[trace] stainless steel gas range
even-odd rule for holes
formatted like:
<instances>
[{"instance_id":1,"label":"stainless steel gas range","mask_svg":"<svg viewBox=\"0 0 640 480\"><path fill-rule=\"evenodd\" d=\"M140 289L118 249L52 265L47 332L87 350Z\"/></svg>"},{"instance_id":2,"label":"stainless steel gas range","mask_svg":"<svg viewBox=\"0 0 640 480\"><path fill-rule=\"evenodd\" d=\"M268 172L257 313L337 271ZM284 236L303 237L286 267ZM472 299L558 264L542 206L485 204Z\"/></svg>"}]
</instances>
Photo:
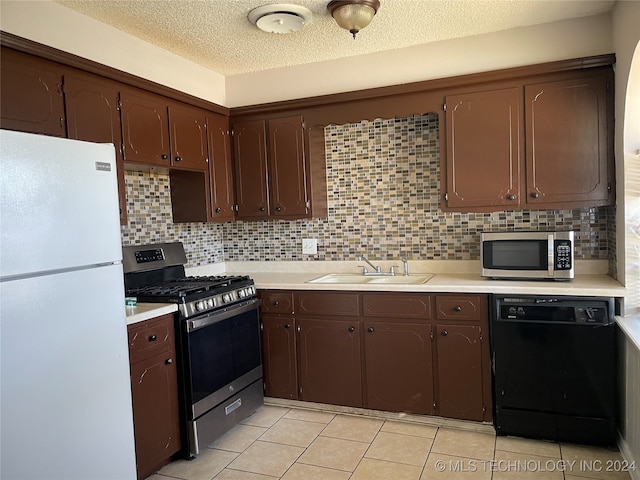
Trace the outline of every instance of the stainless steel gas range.
<instances>
[{"instance_id":1,"label":"stainless steel gas range","mask_svg":"<svg viewBox=\"0 0 640 480\"><path fill-rule=\"evenodd\" d=\"M208 445L239 422L253 413L264 402L258 309L259 303L253 281L249 276L226 276L186 277L185 272L186 256L181 242L122 247L126 295L136 297L138 302L175 303L179 306L176 321L176 346L178 353L178 365L184 451L190 457L196 456L204 446Z\"/></svg>"}]
</instances>

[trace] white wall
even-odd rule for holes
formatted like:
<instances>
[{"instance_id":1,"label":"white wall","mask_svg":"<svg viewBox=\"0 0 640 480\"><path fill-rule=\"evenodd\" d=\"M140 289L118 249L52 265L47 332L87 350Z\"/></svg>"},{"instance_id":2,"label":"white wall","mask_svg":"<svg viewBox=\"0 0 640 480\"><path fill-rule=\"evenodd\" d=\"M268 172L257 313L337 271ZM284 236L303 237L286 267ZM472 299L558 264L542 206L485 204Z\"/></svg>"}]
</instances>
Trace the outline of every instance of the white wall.
<instances>
[{"instance_id":1,"label":"white wall","mask_svg":"<svg viewBox=\"0 0 640 480\"><path fill-rule=\"evenodd\" d=\"M614 52L611 37L611 19L609 14L570 20L439 42L431 44L324 62L227 77L227 101L229 107L233 107L385 86L526 65L610 53Z\"/></svg>"},{"instance_id":2,"label":"white wall","mask_svg":"<svg viewBox=\"0 0 640 480\"><path fill-rule=\"evenodd\" d=\"M56 3L40 0L1 0L0 5L0 30L65 51L187 93L220 105L226 105L224 76L150 44Z\"/></svg>"},{"instance_id":3,"label":"white wall","mask_svg":"<svg viewBox=\"0 0 640 480\"><path fill-rule=\"evenodd\" d=\"M626 303L625 314L640 313L640 236L640 149L640 51L638 47L640 40L640 1L618 1L612 13L612 35L616 56L615 74L616 84L616 94L615 105L616 119L615 143L617 186L617 231L621 234L617 235L618 266L619 278L629 289L631 294ZM633 63L634 75L630 75Z\"/></svg>"}]
</instances>

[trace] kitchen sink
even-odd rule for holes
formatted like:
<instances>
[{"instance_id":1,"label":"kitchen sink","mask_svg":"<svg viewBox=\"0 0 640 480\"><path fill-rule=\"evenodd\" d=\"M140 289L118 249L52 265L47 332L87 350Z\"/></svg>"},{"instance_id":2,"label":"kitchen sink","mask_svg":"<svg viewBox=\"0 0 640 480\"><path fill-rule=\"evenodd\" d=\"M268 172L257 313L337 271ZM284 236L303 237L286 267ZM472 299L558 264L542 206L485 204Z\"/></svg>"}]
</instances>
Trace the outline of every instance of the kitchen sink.
<instances>
[{"instance_id":1,"label":"kitchen sink","mask_svg":"<svg viewBox=\"0 0 640 480\"><path fill-rule=\"evenodd\" d=\"M307 283L343 284L393 284L397 285L408 284L421 284L425 283L432 278L433 274L426 274L385 276L376 276L374 275L366 276L359 274L328 274L309 281Z\"/></svg>"}]
</instances>

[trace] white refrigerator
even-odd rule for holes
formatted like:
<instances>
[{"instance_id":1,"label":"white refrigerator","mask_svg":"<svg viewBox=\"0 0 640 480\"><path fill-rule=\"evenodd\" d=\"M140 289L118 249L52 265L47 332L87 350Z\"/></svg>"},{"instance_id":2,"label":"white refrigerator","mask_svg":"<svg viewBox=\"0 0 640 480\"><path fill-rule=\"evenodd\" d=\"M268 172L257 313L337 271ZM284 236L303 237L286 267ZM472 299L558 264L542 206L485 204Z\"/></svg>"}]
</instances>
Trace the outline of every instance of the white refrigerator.
<instances>
[{"instance_id":1,"label":"white refrigerator","mask_svg":"<svg viewBox=\"0 0 640 480\"><path fill-rule=\"evenodd\" d=\"M4 480L25 479L132 480L136 478L135 455L121 248L114 146L0 130L0 478Z\"/></svg>"}]
</instances>

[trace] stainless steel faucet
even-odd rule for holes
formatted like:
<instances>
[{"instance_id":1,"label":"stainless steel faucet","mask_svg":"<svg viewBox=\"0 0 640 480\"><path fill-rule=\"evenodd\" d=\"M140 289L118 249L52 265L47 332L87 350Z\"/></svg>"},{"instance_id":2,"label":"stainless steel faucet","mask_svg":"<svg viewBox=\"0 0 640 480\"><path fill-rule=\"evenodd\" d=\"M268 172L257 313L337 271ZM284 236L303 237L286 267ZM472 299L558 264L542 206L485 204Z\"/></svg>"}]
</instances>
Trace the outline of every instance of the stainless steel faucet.
<instances>
[{"instance_id":1,"label":"stainless steel faucet","mask_svg":"<svg viewBox=\"0 0 640 480\"><path fill-rule=\"evenodd\" d=\"M374 269L375 273L381 274L381 267L373 264L365 257L364 256L360 256L359 258L358 256L359 261L363 261L369 265L370 267ZM364 268L363 275L365 275L369 273L366 268L367 267L362 267Z\"/></svg>"},{"instance_id":2,"label":"stainless steel faucet","mask_svg":"<svg viewBox=\"0 0 640 480\"><path fill-rule=\"evenodd\" d=\"M403 274L404 276L408 276L409 275L408 260L407 262L406 258L401 258L401 260L403 264Z\"/></svg>"}]
</instances>

